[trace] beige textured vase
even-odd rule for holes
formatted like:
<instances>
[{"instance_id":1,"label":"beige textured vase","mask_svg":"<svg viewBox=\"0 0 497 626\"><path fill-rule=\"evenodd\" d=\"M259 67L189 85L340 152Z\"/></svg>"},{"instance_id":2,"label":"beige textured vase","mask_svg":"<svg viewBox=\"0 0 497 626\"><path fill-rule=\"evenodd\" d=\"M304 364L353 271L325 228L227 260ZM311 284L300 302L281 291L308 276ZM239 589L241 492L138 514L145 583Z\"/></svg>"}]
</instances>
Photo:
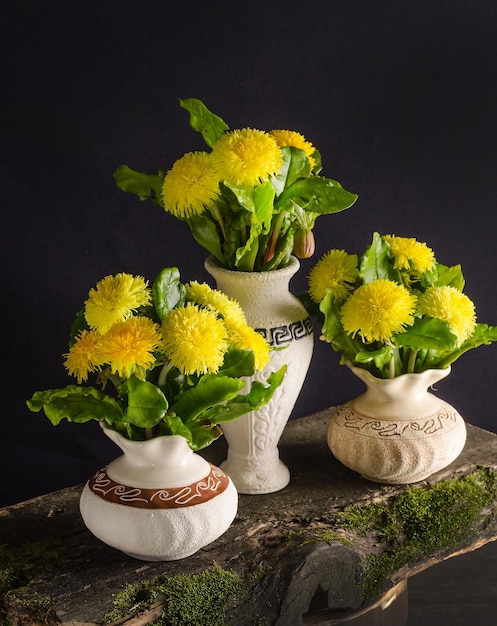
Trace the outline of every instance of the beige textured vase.
<instances>
[{"instance_id":1,"label":"beige textured vase","mask_svg":"<svg viewBox=\"0 0 497 626\"><path fill-rule=\"evenodd\" d=\"M378 379L365 370L349 365L350 369L366 384L366 392L334 411L328 428L328 444L334 456L346 466L372 481L393 484L407 484L423 480L447 466L458 457L464 447L466 439L466 428L463 418L452 406L428 391L429 387L449 374L450 368L429 370L419 373L405 374L392 379Z\"/></svg>"},{"instance_id":2,"label":"beige textured vase","mask_svg":"<svg viewBox=\"0 0 497 626\"><path fill-rule=\"evenodd\" d=\"M304 306L289 290L289 282L300 266L299 260L292 256L289 265L280 269L264 272L239 272L221 268L212 257L207 260L205 266L207 270L216 280L217 288L240 303L249 324L262 334L273 348L269 364L249 380L266 380L269 374L279 370L283 364L287 364L287 370L283 381L269 402L258 410L222 425L228 444L228 457L221 467L232 479L239 493L250 494L272 493L285 487L290 479L289 470L279 457L278 442L297 399L309 367L313 351L314 340L312 324Z\"/></svg>"}]
</instances>

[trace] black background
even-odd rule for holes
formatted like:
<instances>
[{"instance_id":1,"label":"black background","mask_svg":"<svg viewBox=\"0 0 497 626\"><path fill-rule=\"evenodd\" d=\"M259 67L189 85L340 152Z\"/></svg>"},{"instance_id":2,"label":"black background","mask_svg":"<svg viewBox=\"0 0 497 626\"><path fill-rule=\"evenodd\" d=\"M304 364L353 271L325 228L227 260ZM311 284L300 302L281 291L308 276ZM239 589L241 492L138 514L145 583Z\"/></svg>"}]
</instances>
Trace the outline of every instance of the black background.
<instances>
[{"instance_id":1,"label":"black background","mask_svg":"<svg viewBox=\"0 0 497 626\"><path fill-rule=\"evenodd\" d=\"M356 206L342 213L317 220L317 253L291 282L294 293L304 292L308 270L327 249L337 247L360 254L369 243L373 230L425 240L443 264L461 263L466 277L466 293L476 302L479 321L497 324L497 259L495 255L497 155L497 4L492 0L391 0L327 0L303 3L246 1L188 2L109 0L76 2L12 1L2 14L2 252L2 405L0 428L2 440L0 506L87 480L88 475L116 456L117 449L101 435L96 424L52 426L42 414L30 414L24 402L35 390L63 386L71 382L61 364L70 326L89 289L103 276L125 270L152 279L163 266L179 266L183 280L211 280L202 267L206 254L193 240L185 226L155 207L117 189L112 174L121 162L146 172L168 167L185 152L204 148L201 138L188 127L188 114L178 106L178 98L198 97L233 128L289 128L303 133L322 152L324 174L360 195ZM497 432L494 412L496 347L491 345L466 354L455 365L449 378L437 385L439 395L453 404L469 422ZM292 419L348 400L363 389L328 347L317 342L315 356Z\"/></svg>"}]
</instances>

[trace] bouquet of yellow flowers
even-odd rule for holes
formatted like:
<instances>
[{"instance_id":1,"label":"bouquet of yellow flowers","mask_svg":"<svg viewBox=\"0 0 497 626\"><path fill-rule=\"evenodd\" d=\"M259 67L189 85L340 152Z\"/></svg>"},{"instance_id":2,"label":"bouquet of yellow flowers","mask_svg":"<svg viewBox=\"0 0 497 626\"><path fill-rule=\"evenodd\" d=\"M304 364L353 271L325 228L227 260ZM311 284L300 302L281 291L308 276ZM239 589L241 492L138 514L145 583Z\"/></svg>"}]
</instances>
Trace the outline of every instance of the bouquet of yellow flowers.
<instances>
[{"instance_id":1,"label":"bouquet of yellow flowers","mask_svg":"<svg viewBox=\"0 0 497 626\"><path fill-rule=\"evenodd\" d=\"M407 373L447 367L469 349L497 341L497 327L476 322L475 304L463 292L465 281L460 265L446 266L436 261L434 253L426 244L410 238L374 233L372 243L360 258L343 250L329 250L310 271L307 302L322 321L322 338L330 343L334 350L342 353L341 362L366 369L376 377L391 378Z\"/></svg>"},{"instance_id":2,"label":"bouquet of yellow flowers","mask_svg":"<svg viewBox=\"0 0 497 626\"><path fill-rule=\"evenodd\" d=\"M285 367L270 375L265 383L254 381L245 391L247 377L262 369L268 361L270 349L263 337L247 324L240 305L222 293L196 281L183 285L177 268L164 268L150 286L144 278L124 273L105 277L91 290L71 329L69 348L64 364L70 375L76 377L78 384L34 393L27 405L34 412L42 410L55 426L63 419L80 423L97 419L129 439L143 440L162 435L182 435L194 451L205 447L221 434L219 424L234 419L267 403L283 379ZM93 374L100 388L84 385Z\"/></svg>"},{"instance_id":3,"label":"bouquet of yellow flowers","mask_svg":"<svg viewBox=\"0 0 497 626\"><path fill-rule=\"evenodd\" d=\"M309 258L314 252L313 227L318 216L342 211L353 205L358 196L345 190L337 181L320 176L321 158L317 149L298 132L285 130L264 131L248 128L231 130L221 118L209 111L200 100L189 98L180 101L180 105L190 113L190 126L201 133L210 151L188 152L175 162L170 170L159 169L157 174L142 173L122 164L114 174L116 183L122 190L137 194L141 200L151 199L166 211L187 224L196 241L215 257L223 268L242 271L257 271L275 269L286 265L293 251L299 258Z\"/></svg>"}]
</instances>

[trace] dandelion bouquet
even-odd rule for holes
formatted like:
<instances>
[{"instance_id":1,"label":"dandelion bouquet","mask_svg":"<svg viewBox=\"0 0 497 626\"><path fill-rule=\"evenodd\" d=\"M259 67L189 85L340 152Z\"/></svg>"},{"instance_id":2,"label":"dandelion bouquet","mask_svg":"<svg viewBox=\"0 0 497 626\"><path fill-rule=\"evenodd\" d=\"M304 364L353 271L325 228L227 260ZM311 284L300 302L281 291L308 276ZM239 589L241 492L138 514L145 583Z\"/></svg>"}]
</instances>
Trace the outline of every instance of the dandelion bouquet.
<instances>
[{"instance_id":1,"label":"dandelion bouquet","mask_svg":"<svg viewBox=\"0 0 497 626\"><path fill-rule=\"evenodd\" d=\"M463 292L465 281L460 265L448 267L437 262L433 252L427 245L414 239L375 233L371 244L360 258L341 250L331 250L318 261L309 274L308 302L321 319L323 339L329 342L334 350L342 353L341 362L366 369L376 377L391 378L407 373L447 367L469 349L497 341L497 327L476 322L475 304Z\"/></svg>"},{"instance_id":2,"label":"dandelion bouquet","mask_svg":"<svg viewBox=\"0 0 497 626\"><path fill-rule=\"evenodd\" d=\"M208 110L201 101L192 98L179 101L180 105L190 113L190 127L201 133L210 151L188 152L175 162L169 171L160 169L157 174L146 174L121 165L114 174L116 183L122 190L137 194L141 200L151 199L166 211L187 224L196 241L218 260L223 268L242 271L257 271L275 269L286 265L293 251L299 258L309 258L314 252L313 227L318 216L342 211L353 205L358 196L347 191L336 181L320 176L321 158L317 149L298 132L285 130L264 131L247 128L232 131L222 119Z\"/></svg>"},{"instance_id":3,"label":"dandelion bouquet","mask_svg":"<svg viewBox=\"0 0 497 626\"><path fill-rule=\"evenodd\" d=\"M262 369L268 361L270 348L262 336L247 324L239 304L222 293L196 281L186 284L181 283L178 268L164 268L150 287L143 277L123 273L105 277L91 290L71 329L69 348L64 364L70 375L76 377L78 384L34 393L27 405L34 412L42 410L55 426L63 419L80 423L96 419L132 440L143 440L162 435L182 435L194 451L205 447L221 434L220 424L234 419L267 403L283 379L285 367L269 376L266 383L255 381L245 389L247 377ZM89 376L95 376L98 387L86 385Z\"/></svg>"}]
</instances>

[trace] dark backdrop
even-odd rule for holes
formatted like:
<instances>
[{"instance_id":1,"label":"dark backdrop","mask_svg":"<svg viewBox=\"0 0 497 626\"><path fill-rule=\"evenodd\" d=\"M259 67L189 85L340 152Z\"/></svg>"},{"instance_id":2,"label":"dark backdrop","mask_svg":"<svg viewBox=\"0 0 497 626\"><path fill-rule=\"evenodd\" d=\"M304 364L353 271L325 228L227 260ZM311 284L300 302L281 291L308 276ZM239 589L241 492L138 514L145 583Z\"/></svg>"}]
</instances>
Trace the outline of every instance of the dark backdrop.
<instances>
[{"instance_id":1,"label":"dark backdrop","mask_svg":"<svg viewBox=\"0 0 497 626\"><path fill-rule=\"evenodd\" d=\"M441 263L461 263L467 279L467 294L477 303L479 320L497 324L497 260L495 255L497 154L497 5L494 0L390 0L325 0L304 3L245 1L188 2L105 0L74 3L37 0L11 2L2 17L3 66L2 244L2 437L0 506L83 481L118 451L102 437L96 424L52 426L43 415L29 413L24 403L33 391L68 384L60 354L66 351L69 327L90 287L105 275L125 270L152 278L164 266L179 265L184 280L211 280L202 268L205 255L183 225L156 208L116 189L113 170L122 163L147 171L170 167L183 152L203 148L202 140L188 127L188 114L178 107L178 98L198 97L233 127L286 128L301 131L323 153L324 173L360 195L353 209L318 220L316 257L305 263L291 285L295 294L304 291L309 267L331 246L362 253L373 231L415 237L433 247ZM437 390L472 423L497 432L494 411L496 346L467 353ZM326 345L319 344L293 419L344 401L363 390Z\"/></svg>"}]
</instances>

